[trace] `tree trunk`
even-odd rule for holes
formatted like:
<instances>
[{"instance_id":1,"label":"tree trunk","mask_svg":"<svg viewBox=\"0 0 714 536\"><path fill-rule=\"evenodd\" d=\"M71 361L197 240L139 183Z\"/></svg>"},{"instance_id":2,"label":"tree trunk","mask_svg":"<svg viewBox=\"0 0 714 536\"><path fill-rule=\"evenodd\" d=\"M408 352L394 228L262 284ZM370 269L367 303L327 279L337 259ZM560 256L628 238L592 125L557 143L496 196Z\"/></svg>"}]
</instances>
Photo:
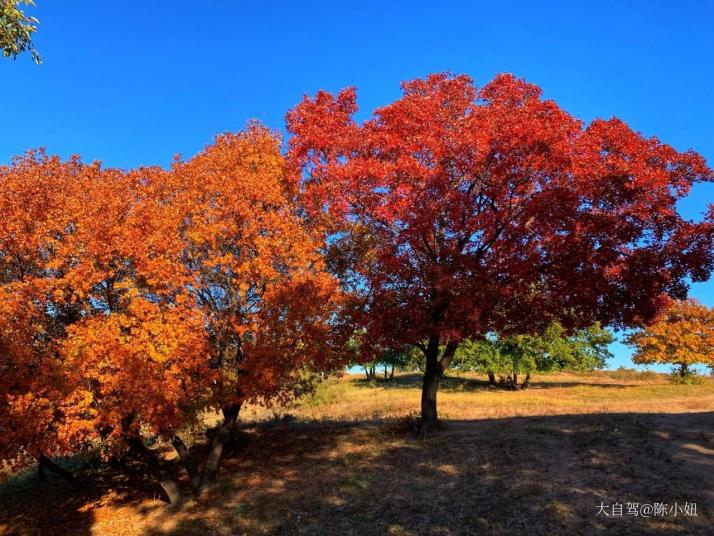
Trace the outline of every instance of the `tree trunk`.
<instances>
[{"instance_id":1,"label":"tree trunk","mask_svg":"<svg viewBox=\"0 0 714 536\"><path fill-rule=\"evenodd\" d=\"M438 424L437 399L438 386L446 368L448 367L455 352L457 344L450 341L447 345L443 355L439 359L439 337L433 335L429 340L425 353L425 369L422 389L421 402L421 422L418 434L420 438L425 438Z\"/></svg>"},{"instance_id":2,"label":"tree trunk","mask_svg":"<svg viewBox=\"0 0 714 536\"><path fill-rule=\"evenodd\" d=\"M226 445L235 438L235 433L237 429L237 420L242 404L233 404L222 409L224 417L223 423L216 428L213 435L209 439L210 447L202 468L200 472L190 453L188 448L179 436L174 436L171 442L179 457L180 464L186 471L189 477L193 491L199 494L205 486L214 482L216 478L220 462ZM164 500L172 504L179 503L182 499L180 488L174 475L178 467L175 463L165 461L145 445L138 433L126 437L129 447L129 455L141 459L149 469L151 475L161 487L165 495ZM133 412L123 419L122 425L125 432L131 433L131 426L135 415ZM45 465L48 469L53 470L51 466L45 460Z\"/></svg>"},{"instance_id":3,"label":"tree trunk","mask_svg":"<svg viewBox=\"0 0 714 536\"><path fill-rule=\"evenodd\" d=\"M437 401L437 397L438 387L441 376L438 371L438 362L435 358L427 360L426 369L424 374L421 401L421 423L419 431L419 437L425 437L438 424Z\"/></svg>"},{"instance_id":4,"label":"tree trunk","mask_svg":"<svg viewBox=\"0 0 714 536\"><path fill-rule=\"evenodd\" d=\"M235 437L236 423L241 406L240 404L233 404L223 409L224 421L216 431L212 441L210 450L204 464L201 482L201 487L214 482L216 478L219 465L226 444Z\"/></svg>"},{"instance_id":5,"label":"tree trunk","mask_svg":"<svg viewBox=\"0 0 714 536\"><path fill-rule=\"evenodd\" d=\"M139 436L133 436L128 439L130 451L130 454L142 459L149 469L152 477L158 483L165 495L163 499L170 504L177 504L183 499L176 478L171 474L175 469L175 467L171 467L154 452L145 445Z\"/></svg>"},{"instance_id":6,"label":"tree trunk","mask_svg":"<svg viewBox=\"0 0 714 536\"><path fill-rule=\"evenodd\" d=\"M680 365L680 369L679 373L681 378L685 378L688 373L688 365L685 363L681 363Z\"/></svg>"},{"instance_id":7,"label":"tree trunk","mask_svg":"<svg viewBox=\"0 0 714 536\"><path fill-rule=\"evenodd\" d=\"M495 375L493 372L489 372L488 375L489 384L492 385L496 385L496 382Z\"/></svg>"},{"instance_id":8,"label":"tree trunk","mask_svg":"<svg viewBox=\"0 0 714 536\"><path fill-rule=\"evenodd\" d=\"M384 379L386 380L388 377L388 366L385 362L384 367Z\"/></svg>"},{"instance_id":9,"label":"tree trunk","mask_svg":"<svg viewBox=\"0 0 714 536\"><path fill-rule=\"evenodd\" d=\"M395 366L392 363L390 375L390 379L391 381L394 377Z\"/></svg>"},{"instance_id":10,"label":"tree trunk","mask_svg":"<svg viewBox=\"0 0 714 536\"><path fill-rule=\"evenodd\" d=\"M365 370L366 378L369 382L370 378L371 380L369 368L367 366L363 366L364 372Z\"/></svg>"},{"instance_id":11,"label":"tree trunk","mask_svg":"<svg viewBox=\"0 0 714 536\"><path fill-rule=\"evenodd\" d=\"M201 476L193 460L190 455L190 451L183 441L179 436L175 436L171 442L179 456L182 464L186 470L190 480L194 492L199 492L201 487Z\"/></svg>"}]
</instances>

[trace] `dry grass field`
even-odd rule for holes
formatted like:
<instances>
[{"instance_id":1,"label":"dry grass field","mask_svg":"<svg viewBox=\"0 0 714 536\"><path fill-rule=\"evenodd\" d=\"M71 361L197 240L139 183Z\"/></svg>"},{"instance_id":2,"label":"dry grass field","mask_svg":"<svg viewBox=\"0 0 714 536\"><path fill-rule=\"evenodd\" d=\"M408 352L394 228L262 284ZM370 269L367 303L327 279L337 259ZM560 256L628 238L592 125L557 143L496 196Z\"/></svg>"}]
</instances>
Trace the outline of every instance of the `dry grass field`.
<instances>
[{"instance_id":1,"label":"dry grass field","mask_svg":"<svg viewBox=\"0 0 714 536\"><path fill-rule=\"evenodd\" d=\"M416 440L412 429L420 395L418 375L400 375L391 382L368 383L358 375L328 380L313 394L286 408L246 408L244 432L239 448L224 461L218 484L200 497L171 508L155 498L155 487L139 473L129 475L76 460L64 461L80 470L86 488L76 491L55 477L41 483L32 470L12 477L0 487L0 534L134 535L291 534L337 535L620 534L714 534L714 380L691 386L670 385L663 375L604 372L585 375L537 376L531 389L515 392L493 389L479 376L452 376L443 383L439 398L443 429L425 440ZM696 502L696 516L672 510L672 505ZM643 504L668 503L666 514L647 511ZM598 513L600 505L615 506L608 517ZM641 510L633 516L635 502Z\"/></svg>"}]
</instances>

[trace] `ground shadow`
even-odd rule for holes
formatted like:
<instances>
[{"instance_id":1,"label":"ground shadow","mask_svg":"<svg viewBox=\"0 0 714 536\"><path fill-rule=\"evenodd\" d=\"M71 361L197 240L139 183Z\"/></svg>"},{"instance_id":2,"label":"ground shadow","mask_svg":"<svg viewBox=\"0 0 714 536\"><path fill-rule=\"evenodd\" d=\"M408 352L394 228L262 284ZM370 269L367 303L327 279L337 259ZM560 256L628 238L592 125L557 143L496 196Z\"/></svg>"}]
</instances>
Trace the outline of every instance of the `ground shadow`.
<instances>
[{"instance_id":1,"label":"ground shadow","mask_svg":"<svg viewBox=\"0 0 714 536\"><path fill-rule=\"evenodd\" d=\"M389 379L378 378L371 381L364 377L353 380L352 384L357 387L364 388L372 388L377 387L389 389L405 389L412 390L420 388L424 377L421 373L408 373L399 375ZM494 389L505 389L497 385L491 385L487 379L473 378L452 375L448 375L441 379L439 388L441 392L473 392ZM582 386L597 388L630 388L637 385L632 383L625 383L614 380L603 381L599 383L573 380L569 381L559 381L539 380L538 376L534 376L528 389L539 390L537 389L568 388Z\"/></svg>"},{"instance_id":2,"label":"ground shadow","mask_svg":"<svg viewBox=\"0 0 714 536\"><path fill-rule=\"evenodd\" d=\"M42 509L32 508L33 485L2 505L0 524L11 522L17 534L88 534L97 527L92 511L100 501L117 501L134 509L125 532L151 535L178 534L465 534L709 534L714 518L714 412L681 414L639 413L570 415L451 421L426 441L414 439L409 420L294 422L269 422L245 430L248 438L240 452L225 461L218 485L205 496L172 510L159 505L132 481L98 482L98 492L75 492L58 480L45 487L54 502L41 498ZM627 515L628 503L641 505L697 503L697 515ZM619 516L611 509L619 504L624 509ZM597 513L602 504L611 515Z\"/></svg>"},{"instance_id":3,"label":"ground shadow","mask_svg":"<svg viewBox=\"0 0 714 536\"><path fill-rule=\"evenodd\" d=\"M108 506L135 505L153 499L153 508L161 508L160 489L153 481L147 478L141 466L137 464L127 464L120 469L100 462L96 457L54 460L62 467L70 471L79 478L79 486L73 486L65 480L47 471L41 479L33 466L0 483L0 534L7 535L59 535L70 534L79 536L92 534L92 528L95 521L93 512L96 508ZM150 508L143 504L142 509Z\"/></svg>"},{"instance_id":4,"label":"ground shadow","mask_svg":"<svg viewBox=\"0 0 714 536\"><path fill-rule=\"evenodd\" d=\"M406 421L294 423L256 430L254 438L240 457L226 463L222 491L184 511L177 526L168 530L147 529L145 534L205 534L207 529L218 533L321 534L708 534L713 520L712 479L714 475L714 413L687 414L593 414L445 422L442 430L424 442L411 438ZM625 513L632 505L697 504L697 516L668 515L644 517ZM610 516L598 512L602 504ZM617 515L618 505L623 507L623 514Z\"/></svg>"}]
</instances>

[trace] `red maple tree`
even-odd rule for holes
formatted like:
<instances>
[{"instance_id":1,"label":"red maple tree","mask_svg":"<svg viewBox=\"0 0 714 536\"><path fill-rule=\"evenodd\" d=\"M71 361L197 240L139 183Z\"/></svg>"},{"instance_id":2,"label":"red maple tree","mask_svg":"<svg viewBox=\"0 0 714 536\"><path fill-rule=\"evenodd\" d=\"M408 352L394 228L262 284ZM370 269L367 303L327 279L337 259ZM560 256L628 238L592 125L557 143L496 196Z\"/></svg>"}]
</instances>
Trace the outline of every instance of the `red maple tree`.
<instances>
[{"instance_id":1,"label":"red maple tree","mask_svg":"<svg viewBox=\"0 0 714 536\"><path fill-rule=\"evenodd\" d=\"M568 327L584 327L596 321L620 327L653 319L668 302L668 296L685 297L687 279L704 280L712 270L712 219L697 223L680 217L675 206L695 182L714 179L703 158L693 151L680 152L654 138L645 138L618 119L596 120L586 125L543 97L539 88L511 75L500 75L480 89L468 77L437 74L402 84L404 95L359 125L353 117L357 110L355 89L347 89L334 96L321 90L314 98L307 97L286 116L290 138L289 159L303 171L305 198L312 220L329 234L331 266L363 301L361 324L373 342L396 347L406 343L420 348L425 355L421 433L426 433L437 421L436 397L439 383L463 337L477 338L491 332L533 332L556 320Z\"/></svg>"}]
</instances>

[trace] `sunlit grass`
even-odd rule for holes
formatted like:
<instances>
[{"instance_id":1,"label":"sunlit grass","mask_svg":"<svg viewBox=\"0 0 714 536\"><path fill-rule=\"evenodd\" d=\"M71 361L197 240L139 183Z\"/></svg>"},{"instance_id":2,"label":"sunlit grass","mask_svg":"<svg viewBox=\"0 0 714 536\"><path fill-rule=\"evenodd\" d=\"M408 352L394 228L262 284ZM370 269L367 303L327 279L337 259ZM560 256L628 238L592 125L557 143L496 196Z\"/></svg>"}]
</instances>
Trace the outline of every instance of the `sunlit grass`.
<instances>
[{"instance_id":1,"label":"sunlit grass","mask_svg":"<svg viewBox=\"0 0 714 536\"><path fill-rule=\"evenodd\" d=\"M95 484L82 492L70 491L57 479L41 485L30 472L0 492L0 533L35 534L52 533L112 535L217 534L393 534L414 536L422 534L574 534L625 530L632 534L667 533L696 534L714 522L706 507L706 490L714 476L711 454L714 443L714 381L709 377L702 385L672 385L665 375L618 372L537 376L528 390L510 391L490 387L483 376L451 373L444 381L438 397L444 428L423 442L412 434L420 403L420 375L403 373L391 381L368 382L358 375L329 378L313 393L284 408L247 406L241 414L247 440L236 454L225 459L217 485L202 497L192 497L179 507L169 508L145 492L124 484L112 470L84 476ZM593 518L593 508L601 499L643 502L685 500L701 501L701 516L692 519L602 520ZM210 413L205 422L214 423L219 417ZM35 516L38 507L48 515Z\"/></svg>"},{"instance_id":2,"label":"sunlit grass","mask_svg":"<svg viewBox=\"0 0 714 536\"><path fill-rule=\"evenodd\" d=\"M714 408L714 380L707 378L701 385L674 385L668 382L666 376L652 373L637 374L614 372L536 376L530 389L513 391L489 387L485 377L468 374L452 374L443 383L438 398L441 416L450 419L469 419L487 417L548 414L618 412L660 412L707 411ZM355 420L403 416L418 410L420 401L419 374L399 375L392 381L367 382L361 375L345 375L340 378L332 378L318 386L316 392L281 410L299 419L318 420L324 419ZM259 420L274 417L274 413L261 408L249 407L244 413L244 418Z\"/></svg>"}]
</instances>

